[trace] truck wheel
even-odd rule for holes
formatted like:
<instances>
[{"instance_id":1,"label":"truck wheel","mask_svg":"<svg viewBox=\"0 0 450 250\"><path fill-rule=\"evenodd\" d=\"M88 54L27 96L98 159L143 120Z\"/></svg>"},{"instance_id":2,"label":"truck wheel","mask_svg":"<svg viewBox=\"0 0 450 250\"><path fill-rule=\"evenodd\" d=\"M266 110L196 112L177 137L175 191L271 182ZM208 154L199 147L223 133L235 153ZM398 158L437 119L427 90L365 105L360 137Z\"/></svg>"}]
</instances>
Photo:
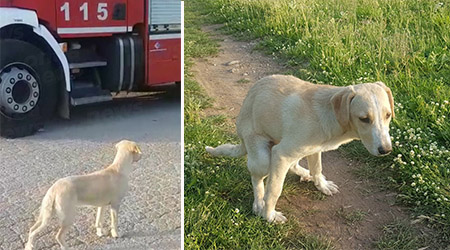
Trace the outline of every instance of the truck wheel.
<instances>
[{"instance_id":1,"label":"truck wheel","mask_svg":"<svg viewBox=\"0 0 450 250\"><path fill-rule=\"evenodd\" d=\"M44 120L49 118L54 114L57 100L57 76L50 60L40 49L28 43L19 40L5 39L0 41L0 136L12 138L26 136L32 134L42 127Z\"/></svg>"}]
</instances>

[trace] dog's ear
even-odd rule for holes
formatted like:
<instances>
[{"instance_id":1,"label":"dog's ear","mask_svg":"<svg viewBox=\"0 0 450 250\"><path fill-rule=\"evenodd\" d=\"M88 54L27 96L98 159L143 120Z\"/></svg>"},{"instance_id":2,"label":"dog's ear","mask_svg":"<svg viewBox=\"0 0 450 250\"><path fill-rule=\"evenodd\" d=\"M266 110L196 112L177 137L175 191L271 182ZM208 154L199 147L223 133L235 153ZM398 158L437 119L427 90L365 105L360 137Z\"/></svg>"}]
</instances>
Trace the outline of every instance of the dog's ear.
<instances>
[{"instance_id":1,"label":"dog's ear","mask_svg":"<svg viewBox=\"0 0 450 250\"><path fill-rule=\"evenodd\" d=\"M389 101L391 110L392 118L395 118L394 107L394 102L392 92L389 87L386 86L383 82L379 81L378 81L374 83L382 87L386 92L388 96Z\"/></svg>"},{"instance_id":2,"label":"dog's ear","mask_svg":"<svg viewBox=\"0 0 450 250\"><path fill-rule=\"evenodd\" d=\"M141 155L142 154L141 150L138 145L135 145L133 151L136 155L137 154Z\"/></svg>"},{"instance_id":3,"label":"dog's ear","mask_svg":"<svg viewBox=\"0 0 450 250\"><path fill-rule=\"evenodd\" d=\"M331 101L332 106L337 120L340 125L344 130L349 126L350 118L350 104L352 100L355 96L356 94L353 88L353 86L349 86L344 88L332 96Z\"/></svg>"}]
</instances>

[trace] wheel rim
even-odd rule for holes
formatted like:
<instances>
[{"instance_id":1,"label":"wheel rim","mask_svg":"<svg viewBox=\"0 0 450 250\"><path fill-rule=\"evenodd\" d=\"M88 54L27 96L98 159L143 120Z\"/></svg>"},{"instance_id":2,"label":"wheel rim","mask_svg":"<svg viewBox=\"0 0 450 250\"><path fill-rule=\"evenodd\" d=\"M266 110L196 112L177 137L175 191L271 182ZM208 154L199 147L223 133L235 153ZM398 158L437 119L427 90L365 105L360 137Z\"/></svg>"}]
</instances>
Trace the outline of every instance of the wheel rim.
<instances>
[{"instance_id":1,"label":"wheel rim","mask_svg":"<svg viewBox=\"0 0 450 250\"><path fill-rule=\"evenodd\" d=\"M39 83L35 76L35 72L27 65L20 63L6 65L0 72L0 105L5 112L11 114L17 113L21 114L29 112L34 109L39 99L40 94L39 87Z\"/></svg>"}]
</instances>

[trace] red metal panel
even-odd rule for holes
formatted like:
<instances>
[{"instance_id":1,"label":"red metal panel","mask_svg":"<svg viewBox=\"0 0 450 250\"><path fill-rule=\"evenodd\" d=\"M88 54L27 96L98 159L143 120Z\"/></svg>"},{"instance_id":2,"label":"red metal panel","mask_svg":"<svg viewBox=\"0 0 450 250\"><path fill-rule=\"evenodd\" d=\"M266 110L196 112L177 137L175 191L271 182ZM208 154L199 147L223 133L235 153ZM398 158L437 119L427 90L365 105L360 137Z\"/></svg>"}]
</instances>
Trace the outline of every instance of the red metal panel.
<instances>
[{"instance_id":1,"label":"red metal panel","mask_svg":"<svg viewBox=\"0 0 450 250\"><path fill-rule=\"evenodd\" d=\"M26 0L10 0L6 1L2 0L0 2L0 7L15 7L32 10L36 11L39 19L43 21L47 24L47 28L51 29L51 30L55 31L56 27L55 6L55 0L32 0L34 1Z\"/></svg>"},{"instance_id":2,"label":"red metal panel","mask_svg":"<svg viewBox=\"0 0 450 250\"><path fill-rule=\"evenodd\" d=\"M169 39L153 40L151 34L148 49L149 49L148 76L148 81L147 85L151 86L152 85L181 81L181 39L178 38L174 39Z\"/></svg>"},{"instance_id":3,"label":"red metal panel","mask_svg":"<svg viewBox=\"0 0 450 250\"><path fill-rule=\"evenodd\" d=\"M59 33L61 37L81 37L108 36L114 33L118 33L127 32L130 28L139 23L144 23L144 0L130 0L126 7L125 20L112 20L114 5L119 3L126 4L128 0L32 0L0 0L0 7L15 7L33 10L37 12L38 18L46 23L46 26L54 32ZM102 27L105 29L98 29L99 32L88 31L81 29L76 34L76 29L72 30L70 34L63 34L57 32L57 28L63 29L72 28L94 28L97 27ZM105 12L107 12L107 16L105 19ZM124 26L124 29L119 28Z\"/></svg>"},{"instance_id":4,"label":"red metal panel","mask_svg":"<svg viewBox=\"0 0 450 250\"><path fill-rule=\"evenodd\" d=\"M127 4L127 0L56 0L56 9L57 33L62 37L84 37L108 35L115 33L122 33L127 32L128 28L127 23L127 12L124 13L124 20L113 20L114 5L119 4Z\"/></svg>"},{"instance_id":5,"label":"red metal panel","mask_svg":"<svg viewBox=\"0 0 450 250\"><path fill-rule=\"evenodd\" d=\"M128 27L132 27L137 24L140 23L144 24L144 16L146 8L145 5L145 0L129 0L128 2L127 11L128 15L127 22Z\"/></svg>"}]
</instances>

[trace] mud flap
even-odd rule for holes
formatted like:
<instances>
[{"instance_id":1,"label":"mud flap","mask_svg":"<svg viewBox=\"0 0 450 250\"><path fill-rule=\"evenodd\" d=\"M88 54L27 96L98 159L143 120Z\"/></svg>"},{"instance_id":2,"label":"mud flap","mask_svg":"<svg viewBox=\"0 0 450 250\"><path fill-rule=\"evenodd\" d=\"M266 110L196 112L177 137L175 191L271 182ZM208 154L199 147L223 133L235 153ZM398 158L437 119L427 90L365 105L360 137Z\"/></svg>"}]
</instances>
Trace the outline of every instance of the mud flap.
<instances>
[{"instance_id":1,"label":"mud flap","mask_svg":"<svg viewBox=\"0 0 450 250\"><path fill-rule=\"evenodd\" d=\"M70 101L69 92L67 92L65 88L60 88L60 91L59 100L57 104L57 112L59 116L60 117L66 119L70 119Z\"/></svg>"}]
</instances>

